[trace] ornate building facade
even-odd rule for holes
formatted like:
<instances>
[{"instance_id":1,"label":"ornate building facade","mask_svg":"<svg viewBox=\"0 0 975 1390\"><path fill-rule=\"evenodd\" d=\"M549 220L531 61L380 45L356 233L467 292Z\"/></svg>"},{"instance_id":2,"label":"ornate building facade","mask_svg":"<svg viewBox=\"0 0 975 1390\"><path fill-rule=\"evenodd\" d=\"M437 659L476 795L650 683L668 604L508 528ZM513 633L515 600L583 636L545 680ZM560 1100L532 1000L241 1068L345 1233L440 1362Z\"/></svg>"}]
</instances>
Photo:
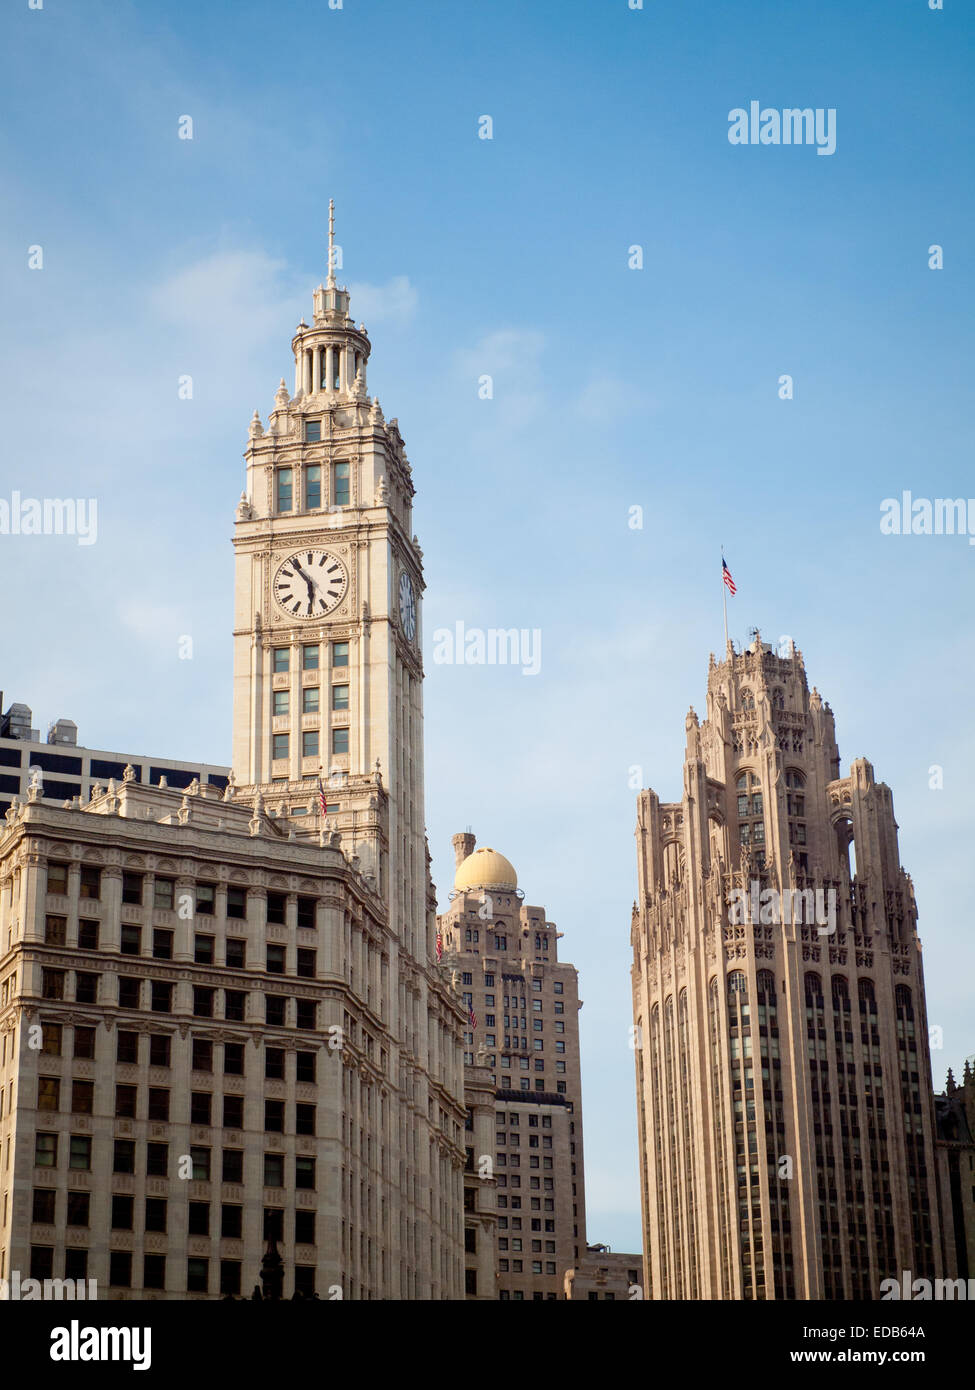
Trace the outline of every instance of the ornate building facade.
<instances>
[{"instance_id":1,"label":"ornate building facade","mask_svg":"<svg viewBox=\"0 0 975 1390\"><path fill-rule=\"evenodd\" d=\"M81 804L14 798L0 834L0 1146L3 1152L0 1275L95 1278L102 1296L179 1298L250 1292L268 1239L279 1242L292 1289L324 1297L425 1299L464 1297L464 1011L434 960L435 903L424 830L420 635L421 553L411 530L412 481L399 430L364 393L369 337L348 315L349 294L334 281L331 226L329 276L315 293L313 321L294 333L295 395L280 386L266 430L255 413L246 454L246 487L237 510L233 766L225 793L196 781L184 791L140 784L131 767Z\"/></svg>"},{"instance_id":2,"label":"ornate building facade","mask_svg":"<svg viewBox=\"0 0 975 1390\"><path fill-rule=\"evenodd\" d=\"M652 790L639 795L637 833L639 896L632 918L633 988L646 1296L658 1299L878 1299L881 1280L907 1269L924 1278L942 1274L935 1188L934 1125L922 963L912 884L900 864L891 793L862 758L842 777L831 709L808 685L800 652L779 656L757 636L750 648L709 665L706 720L688 713L682 798L663 804Z\"/></svg>"},{"instance_id":3,"label":"ornate building facade","mask_svg":"<svg viewBox=\"0 0 975 1390\"><path fill-rule=\"evenodd\" d=\"M486 1068L494 1091L492 1143L484 1150L468 1139L469 1202L467 1259L468 1269L476 1268L481 1241L493 1238L492 1203L496 1203L496 1288L491 1296L504 1300L550 1300L564 1297L564 1275L585 1253L585 1194L578 1014L580 1005L576 967L558 959L559 932L542 907L525 905L514 867L504 856L487 847L476 851L473 833L454 835L456 871L449 909L438 919L446 966L451 969L468 1013L465 1062ZM495 1183L478 1191L472 1174L493 1173Z\"/></svg>"}]
</instances>

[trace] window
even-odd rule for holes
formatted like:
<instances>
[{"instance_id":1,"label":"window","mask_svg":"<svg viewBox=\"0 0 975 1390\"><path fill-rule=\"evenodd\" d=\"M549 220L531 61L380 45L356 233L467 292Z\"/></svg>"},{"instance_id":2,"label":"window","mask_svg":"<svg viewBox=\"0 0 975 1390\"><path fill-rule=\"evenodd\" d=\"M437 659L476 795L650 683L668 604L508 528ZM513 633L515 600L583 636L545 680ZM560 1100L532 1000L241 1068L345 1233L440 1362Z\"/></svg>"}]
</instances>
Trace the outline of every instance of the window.
<instances>
[{"instance_id":1,"label":"window","mask_svg":"<svg viewBox=\"0 0 975 1390\"><path fill-rule=\"evenodd\" d=\"M132 1230L134 1223L134 1198L130 1195L112 1194L111 1226L112 1230Z\"/></svg>"},{"instance_id":2,"label":"window","mask_svg":"<svg viewBox=\"0 0 975 1390\"><path fill-rule=\"evenodd\" d=\"M320 442L321 438L321 421L316 421L306 420L305 425L305 438L306 442Z\"/></svg>"},{"instance_id":3,"label":"window","mask_svg":"<svg viewBox=\"0 0 975 1390\"><path fill-rule=\"evenodd\" d=\"M118 976L118 1001L120 1007L134 1009L138 1009L140 1005L140 993L141 981L138 977ZM155 981L152 987L155 988Z\"/></svg>"},{"instance_id":4,"label":"window","mask_svg":"<svg viewBox=\"0 0 975 1390\"><path fill-rule=\"evenodd\" d=\"M204 1236L209 1235L209 1203L200 1201L190 1201L188 1216L188 1234Z\"/></svg>"},{"instance_id":5,"label":"window","mask_svg":"<svg viewBox=\"0 0 975 1390\"><path fill-rule=\"evenodd\" d=\"M296 1103L295 1133L301 1135L314 1135L316 1131L315 1126L315 1117L316 1107L310 1104Z\"/></svg>"},{"instance_id":6,"label":"window","mask_svg":"<svg viewBox=\"0 0 975 1390\"><path fill-rule=\"evenodd\" d=\"M173 945L173 932L165 929L154 929L152 953L154 958L161 959L172 959Z\"/></svg>"},{"instance_id":7,"label":"window","mask_svg":"<svg viewBox=\"0 0 975 1390\"><path fill-rule=\"evenodd\" d=\"M350 502L350 465L346 462L338 462L333 465L333 477L332 500L334 506L347 506Z\"/></svg>"},{"instance_id":8,"label":"window","mask_svg":"<svg viewBox=\"0 0 975 1390\"><path fill-rule=\"evenodd\" d=\"M265 1077L269 1079L284 1079L284 1064L285 1054L283 1049L270 1047L265 1049Z\"/></svg>"},{"instance_id":9,"label":"window","mask_svg":"<svg viewBox=\"0 0 975 1390\"><path fill-rule=\"evenodd\" d=\"M319 712L320 704L320 691L318 686L312 686L303 688L302 695L302 714L315 714Z\"/></svg>"},{"instance_id":10,"label":"window","mask_svg":"<svg viewBox=\"0 0 975 1390\"><path fill-rule=\"evenodd\" d=\"M171 1038L165 1035L154 1034L150 1036L150 1067L169 1068L171 1064Z\"/></svg>"},{"instance_id":11,"label":"window","mask_svg":"<svg viewBox=\"0 0 975 1390\"><path fill-rule=\"evenodd\" d=\"M226 938L226 965L231 968L244 968L246 957L246 941L241 938Z\"/></svg>"},{"instance_id":12,"label":"window","mask_svg":"<svg viewBox=\"0 0 975 1390\"><path fill-rule=\"evenodd\" d=\"M316 923L316 915L317 899L309 897L303 897L299 896L297 900L297 927L305 929L315 929Z\"/></svg>"},{"instance_id":13,"label":"window","mask_svg":"<svg viewBox=\"0 0 975 1390\"><path fill-rule=\"evenodd\" d=\"M348 753L349 749L349 729L346 727L342 728L336 728L332 730L332 753L339 755Z\"/></svg>"},{"instance_id":14,"label":"window","mask_svg":"<svg viewBox=\"0 0 975 1390\"><path fill-rule=\"evenodd\" d=\"M333 667L347 667L349 664L349 642L333 642L331 645L331 663Z\"/></svg>"},{"instance_id":15,"label":"window","mask_svg":"<svg viewBox=\"0 0 975 1390\"><path fill-rule=\"evenodd\" d=\"M69 1169L90 1171L91 1165L91 1149L92 1141L90 1137L86 1136L70 1135Z\"/></svg>"},{"instance_id":16,"label":"window","mask_svg":"<svg viewBox=\"0 0 975 1390\"><path fill-rule=\"evenodd\" d=\"M120 934L120 951L125 954L138 955L141 951L141 927L134 924L122 924Z\"/></svg>"},{"instance_id":17,"label":"window","mask_svg":"<svg viewBox=\"0 0 975 1390\"><path fill-rule=\"evenodd\" d=\"M110 1255L109 1278L109 1284L114 1287L131 1288L132 1278L132 1252L112 1251Z\"/></svg>"},{"instance_id":18,"label":"window","mask_svg":"<svg viewBox=\"0 0 975 1390\"><path fill-rule=\"evenodd\" d=\"M306 509L317 509L321 507L321 467L317 465L309 465L306 470ZM307 429L318 429L320 435L320 423L308 422Z\"/></svg>"},{"instance_id":19,"label":"window","mask_svg":"<svg viewBox=\"0 0 975 1390\"><path fill-rule=\"evenodd\" d=\"M302 1155L297 1155L295 1159L295 1189L313 1189L315 1185L315 1167L316 1161L314 1157Z\"/></svg>"},{"instance_id":20,"label":"window","mask_svg":"<svg viewBox=\"0 0 975 1390\"><path fill-rule=\"evenodd\" d=\"M212 1095L208 1092L191 1092L191 1103L190 1120L191 1124L201 1126L209 1126L211 1122Z\"/></svg>"},{"instance_id":21,"label":"window","mask_svg":"<svg viewBox=\"0 0 975 1390\"><path fill-rule=\"evenodd\" d=\"M267 951L266 969L270 973L284 974L286 949L282 944L268 944Z\"/></svg>"},{"instance_id":22,"label":"window","mask_svg":"<svg viewBox=\"0 0 975 1390\"><path fill-rule=\"evenodd\" d=\"M264 1186L281 1188L284 1184L284 1154L265 1153L264 1158Z\"/></svg>"},{"instance_id":23,"label":"window","mask_svg":"<svg viewBox=\"0 0 975 1390\"><path fill-rule=\"evenodd\" d=\"M100 896L101 869L95 866L83 865L80 872L80 898L98 900Z\"/></svg>"},{"instance_id":24,"label":"window","mask_svg":"<svg viewBox=\"0 0 975 1390\"><path fill-rule=\"evenodd\" d=\"M146 1174L149 1176L168 1177L168 1144L160 1142L149 1142L146 1148Z\"/></svg>"},{"instance_id":25,"label":"window","mask_svg":"<svg viewBox=\"0 0 975 1390\"><path fill-rule=\"evenodd\" d=\"M45 917L45 944L64 946L66 940L66 927L67 919L62 916L50 916Z\"/></svg>"},{"instance_id":26,"label":"window","mask_svg":"<svg viewBox=\"0 0 975 1390\"><path fill-rule=\"evenodd\" d=\"M316 1053L307 1051L298 1051L296 1055L297 1063L297 1078L298 1082L312 1083L316 1082Z\"/></svg>"},{"instance_id":27,"label":"window","mask_svg":"<svg viewBox=\"0 0 975 1390\"><path fill-rule=\"evenodd\" d=\"M302 670L306 671L319 669L319 658L320 650L318 644L307 644L302 646Z\"/></svg>"},{"instance_id":28,"label":"window","mask_svg":"<svg viewBox=\"0 0 975 1390\"><path fill-rule=\"evenodd\" d=\"M315 1210L296 1210L294 1214L295 1218L295 1244L315 1244Z\"/></svg>"},{"instance_id":29,"label":"window","mask_svg":"<svg viewBox=\"0 0 975 1390\"><path fill-rule=\"evenodd\" d=\"M239 1240L242 1236L242 1206L233 1204L222 1204L221 1209L221 1237Z\"/></svg>"},{"instance_id":30,"label":"window","mask_svg":"<svg viewBox=\"0 0 975 1390\"><path fill-rule=\"evenodd\" d=\"M213 1043L208 1039L194 1038L192 1042L192 1069L196 1071L213 1072Z\"/></svg>"},{"instance_id":31,"label":"window","mask_svg":"<svg viewBox=\"0 0 975 1390\"><path fill-rule=\"evenodd\" d=\"M276 512L291 512L293 504L293 470L289 468L279 468L276 472Z\"/></svg>"},{"instance_id":32,"label":"window","mask_svg":"<svg viewBox=\"0 0 975 1390\"><path fill-rule=\"evenodd\" d=\"M243 1179L243 1150L237 1149L223 1149L222 1154L222 1182L227 1183L240 1183Z\"/></svg>"},{"instance_id":33,"label":"window","mask_svg":"<svg viewBox=\"0 0 975 1390\"><path fill-rule=\"evenodd\" d=\"M139 1034L134 1032L119 1030L117 1034L117 1045L116 1052L117 1062L128 1064L138 1064Z\"/></svg>"},{"instance_id":34,"label":"window","mask_svg":"<svg viewBox=\"0 0 975 1390\"><path fill-rule=\"evenodd\" d=\"M57 1167L57 1133L44 1133L38 1132L35 1136L35 1151L34 1164L38 1167Z\"/></svg>"},{"instance_id":35,"label":"window","mask_svg":"<svg viewBox=\"0 0 975 1390\"><path fill-rule=\"evenodd\" d=\"M229 1021L245 1021L246 993L242 991L229 991L225 991L225 1018Z\"/></svg>"},{"instance_id":36,"label":"window","mask_svg":"<svg viewBox=\"0 0 975 1390\"><path fill-rule=\"evenodd\" d=\"M165 1255L145 1254L143 1260L143 1289L160 1290L165 1289Z\"/></svg>"},{"instance_id":37,"label":"window","mask_svg":"<svg viewBox=\"0 0 975 1390\"><path fill-rule=\"evenodd\" d=\"M304 1030L315 1030L317 1023L317 1001L298 998L296 1002L296 1028Z\"/></svg>"},{"instance_id":38,"label":"window","mask_svg":"<svg viewBox=\"0 0 975 1390\"><path fill-rule=\"evenodd\" d=\"M283 760L289 758L289 735L286 733L278 733L273 735L273 758L276 760Z\"/></svg>"},{"instance_id":39,"label":"window","mask_svg":"<svg viewBox=\"0 0 975 1390\"><path fill-rule=\"evenodd\" d=\"M62 1028L61 1024L42 1023L42 1054L60 1056L62 1043Z\"/></svg>"},{"instance_id":40,"label":"window","mask_svg":"<svg viewBox=\"0 0 975 1390\"><path fill-rule=\"evenodd\" d=\"M214 999L216 991L212 988L193 986L193 1014L198 1017L212 1018L214 1014Z\"/></svg>"},{"instance_id":41,"label":"window","mask_svg":"<svg viewBox=\"0 0 975 1390\"><path fill-rule=\"evenodd\" d=\"M60 1082L59 1078L40 1076L38 1080L38 1092L37 1109L47 1111L57 1111L59 1107Z\"/></svg>"},{"instance_id":42,"label":"window","mask_svg":"<svg viewBox=\"0 0 975 1390\"><path fill-rule=\"evenodd\" d=\"M225 1095L223 1101L223 1127L230 1129L242 1129L244 1121L243 1112L243 1097L236 1095Z\"/></svg>"},{"instance_id":43,"label":"window","mask_svg":"<svg viewBox=\"0 0 975 1390\"><path fill-rule=\"evenodd\" d=\"M289 713L289 700L290 692L286 690L277 690L273 692L273 717L286 717Z\"/></svg>"},{"instance_id":44,"label":"window","mask_svg":"<svg viewBox=\"0 0 975 1390\"><path fill-rule=\"evenodd\" d=\"M289 671L290 667L290 648L286 647L273 648L273 655L272 664L274 673L285 673Z\"/></svg>"},{"instance_id":45,"label":"window","mask_svg":"<svg viewBox=\"0 0 975 1390\"><path fill-rule=\"evenodd\" d=\"M52 970L44 969L42 973L42 996L47 999L60 1000L64 999L64 991L65 971Z\"/></svg>"},{"instance_id":46,"label":"window","mask_svg":"<svg viewBox=\"0 0 975 1390\"><path fill-rule=\"evenodd\" d=\"M208 1269L209 1261L205 1258L196 1257L187 1259L187 1292L208 1292Z\"/></svg>"},{"instance_id":47,"label":"window","mask_svg":"<svg viewBox=\"0 0 975 1390\"><path fill-rule=\"evenodd\" d=\"M153 884L153 908L161 910L172 910L174 901L174 880L166 878L155 877Z\"/></svg>"},{"instance_id":48,"label":"window","mask_svg":"<svg viewBox=\"0 0 975 1390\"><path fill-rule=\"evenodd\" d=\"M239 887L228 887L227 898L226 917L236 919L243 919L246 915L246 889ZM231 964L228 953L228 964ZM243 947L243 941L239 944ZM228 940L228 949L230 944Z\"/></svg>"},{"instance_id":49,"label":"window","mask_svg":"<svg viewBox=\"0 0 975 1390\"><path fill-rule=\"evenodd\" d=\"M207 935L194 935L194 959L195 963L214 964L214 953L215 937Z\"/></svg>"},{"instance_id":50,"label":"window","mask_svg":"<svg viewBox=\"0 0 975 1390\"><path fill-rule=\"evenodd\" d=\"M190 1151L192 1166L192 1179L198 1181L210 1181L210 1160L211 1150L207 1147L191 1147Z\"/></svg>"},{"instance_id":51,"label":"window","mask_svg":"<svg viewBox=\"0 0 975 1390\"><path fill-rule=\"evenodd\" d=\"M196 887L196 914L213 915L215 908L215 885L208 883L198 883Z\"/></svg>"},{"instance_id":52,"label":"window","mask_svg":"<svg viewBox=\"0 0 975 1390\"><path fill-rule=\"evenodd\" d=\"M244 1076L244 1045L236 1043L224 1043L224 1074Z\"/></svg>"},{"instance_id":53,"label":"window","mask_svg":"<svg viewBox=\"0 0 975 1390\"><path fill-rule=\"evenodd\" d=\"M50 862L47 869L47 893L65 895L68 891L68 864L60 862Z\"/></svg>"},{"instance_id":54,"label":"window","mask_svg":"<svg viewBox=\"0 0 975 1390\"><path fill-rule=\"evenodd\" d=\"M266 919L268 923L284 925L286 920L286 895L278 892L268 892L267 897L267 910Z\"/></svg>"},{"instance_id":55,"label":"window","mask_svg":"<svg viewBox=\"0 0 975 1390\"><path fill-rule=\"evenodd\" d=\"M264 1128L266 1132L284 1133L284 1101L265 1099L265 1105Z\"/></svg>"},{"instance_id":56,"label":"window","mask_svg":"<svg viewBox=\"0 0 975 1390\"><path fill-rule=\"evenodd\" d=\"M305 730L302 734L302 756L305 758L317 758L319 754L319 732L316 730Z\"/></svg>"},{"instance_id":57,"label":"window","mask_svg":"<svg viewBox=\"0 0 975 1390\"><path fill-rule=\"evenodd\" d=\"M349 687L346 683L332 686L332 709L337 711L349 709Z\"/></svg>"},{"instance_id":58,"label":"window","mask_svg":"<svg viewBox=\"0 0 975 1390\"><path fill-rule=\"evenodd\" d=\"M122 885L122 902L128 904L141 905L142 899L144 875L140 873L128 872L123 872Z\"/></svg>"},{"instance_id":59,"label":"window","mask_svg":"<svg viewBox=\"0 0 975 1390\"><path fill-rule=\"evenodd\" d=\"M96 1030L92 1027L85 1027L75 1026L74 1031L74 1040L73 1055L75 1059L86 1059L93 1060L95 1056L95 1048Z\"/></svg>"},{"instance_id":60,"label":"window","mask_svg":"<svg viewBox=\"0 0 975 1390\"><path fill-rule=\"evenodd\" d=\"M53 1224L55 1220L56 1200L56 1190L52 1188L34 1188L33 1193L32 1218L33 1223L48 1224Z\"/></svg>"},{"instance_id":61,"label":"window","mask_svg":"<svg viewBox=\"0 0 975 1390\"><path fill-rule=\"evenodd\" d=\"M306 948L297 948L297 976L305 978L314 978L316 970L316 951Z\"/></svg>"},{"instance_id":62,"label":"window","mask_svg":"<svg viewBox=\"0 0 975 1390\"><path fill-rule=\"evenodd\" d=\"M115 1139L114 1145L113 1172L131 1174L135 1171L135 1141L128 1139Z\"/></svg>"},{"instance_id":63,"label":"window","mask_svg":"<svg viewBox=\"0 0 975 1390\"><path fill-rule=\"evenodd\" d=\"M97 950L99 941L99 922L91 920L81 920L78 927L78 948L85 950Z\"/></svg>"},{"instance_id":64,"label":"window","mask_svg":"<svg viewBox=\"0 0 975 1390\"><path fill-rule=\"evenodd\" d=\"M115 1112L116 1117L131 1118L136 1118L137 1094L137 1087L130 1085L116 1085Z\"/></svg>"}]
</instances>

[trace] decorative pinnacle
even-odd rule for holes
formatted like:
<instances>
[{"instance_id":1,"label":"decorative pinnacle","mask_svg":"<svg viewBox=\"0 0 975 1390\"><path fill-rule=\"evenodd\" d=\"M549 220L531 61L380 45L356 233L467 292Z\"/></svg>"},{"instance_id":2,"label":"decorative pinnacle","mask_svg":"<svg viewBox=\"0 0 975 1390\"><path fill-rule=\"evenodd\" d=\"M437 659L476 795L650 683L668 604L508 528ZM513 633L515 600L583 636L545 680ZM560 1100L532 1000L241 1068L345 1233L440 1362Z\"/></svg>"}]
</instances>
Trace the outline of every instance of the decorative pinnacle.
<instances>
[{"instance_id":1,"label":"decorative pinnacle","mask_svg":"<svg viewBox=\"0 0 975 1390\"><path fill-rule=\"evenodd\" d=\"M336 288L334 268L334 200L330 199L329 204L329 224L328 247L328 267L327 288Z\"/></svg>"}]
</instances>

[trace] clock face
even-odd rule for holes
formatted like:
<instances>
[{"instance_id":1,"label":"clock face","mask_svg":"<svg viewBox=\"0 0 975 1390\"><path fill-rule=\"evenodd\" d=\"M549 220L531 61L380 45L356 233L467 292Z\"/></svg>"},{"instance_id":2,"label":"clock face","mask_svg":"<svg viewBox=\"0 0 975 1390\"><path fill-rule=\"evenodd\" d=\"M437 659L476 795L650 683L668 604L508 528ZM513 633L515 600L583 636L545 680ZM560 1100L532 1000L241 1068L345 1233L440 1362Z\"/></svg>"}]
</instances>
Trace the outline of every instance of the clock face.
<instances>
[{"instance_id":1,"label":"clock face","mask_svg":"<svg viewBox=\"0 0 975 1390\"><path fill-rule=\"evenodd\" d=\"M412 642L416 631L416 602L412 582L408 573L404 570L400 576L399 587L399 615L402 628L408 640Z\"/></svg>"},{"instance_id":2,"label":"clock face","mask_svg":"<svg viewBox=\"0 0 975 1390\"><path fill-rule=\"evenodd\" d=\"M307 619L325 616L336 608L345 596L348 586L348 576L342 562L330 552L314 549L298 551L278 566L273 583L274 596L279 606L292 617Z\"/></svg>"}]
</instances>

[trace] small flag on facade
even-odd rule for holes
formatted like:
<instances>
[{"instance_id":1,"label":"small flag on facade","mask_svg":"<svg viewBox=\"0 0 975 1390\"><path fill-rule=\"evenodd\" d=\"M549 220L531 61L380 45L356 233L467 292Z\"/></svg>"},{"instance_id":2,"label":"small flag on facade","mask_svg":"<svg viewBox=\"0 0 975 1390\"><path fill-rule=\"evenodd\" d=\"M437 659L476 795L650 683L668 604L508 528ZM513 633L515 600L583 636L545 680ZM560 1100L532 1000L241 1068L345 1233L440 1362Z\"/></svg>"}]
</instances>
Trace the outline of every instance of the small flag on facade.
<instances>
[{"instance_id":1,"label":"small flag on facade","mask_svg":"<svg viewBox=\"0 0 975 1390\"><path fill-rule=\"evenodd\" d=\"M327 805L326 796L321 777L319 774L318 781L318 789L320 810L322 817L327 817Z\"/></svg>"},{"instance_id":2,"label":"small flag on facade","mask_svg":"<svg viewBox=\"0 0 975 1390\"><path fill-rule=\"evenodd\" d=\"M469 1019L472 1029L476 1030L477 1026L477 1019L472 1002L469 1006Z\"/></svg>"},{"instance_id":3,"label":"small flag on facade","mask_svg":"<svg viewBox=\"0 0 975 1390\"><path fill-rule=\"evenodd\" d=\"M436 936L436 958L439 963L442 959L444 953L443 938L442 932L438 929Z\"/></svg>"},{"instance_id":4,"label":"small flag on facade","mask_svg":"<svg viewBox=\"0 0 975 1390\"><path fill-rule=\"evenodd\" d=\"M723 582L733 596L736 592L736 587L730 571L723 557L722 562Z\"/></svg>"}]
</instances>

